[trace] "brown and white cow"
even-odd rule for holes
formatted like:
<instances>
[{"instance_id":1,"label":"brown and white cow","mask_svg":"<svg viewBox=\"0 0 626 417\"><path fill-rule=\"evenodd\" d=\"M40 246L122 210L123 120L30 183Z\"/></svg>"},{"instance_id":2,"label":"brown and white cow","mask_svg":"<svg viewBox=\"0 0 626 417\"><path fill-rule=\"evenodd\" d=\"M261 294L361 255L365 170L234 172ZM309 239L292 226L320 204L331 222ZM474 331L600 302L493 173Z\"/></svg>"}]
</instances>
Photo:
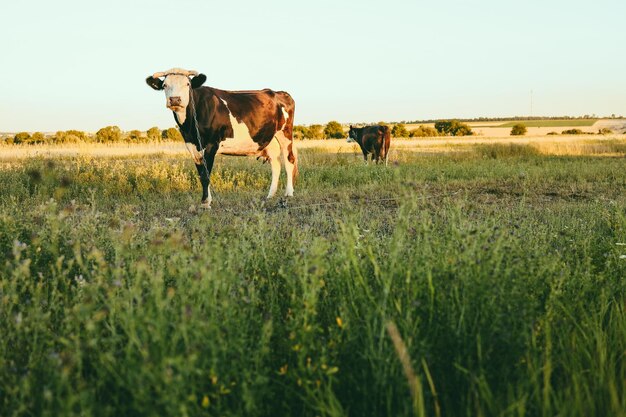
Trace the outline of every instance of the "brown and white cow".
<instances>
[{"instance_id":1,"label":"brown and white cow","mask_svg":"<svg viewBox=\"0 0 626 417\"><path fill-rule=\"evenodd\" d=\"M203 86L207 76L193 71L174 68L167 71L156 73L146 78L147 84L154 89L165 91L166 107L173 111L175 120L188 148L193 156L202 185L201 207L209 208L212 200L210 190L210 175L216 154L244 156L251 155L264 158L270 162L272 175L270 187L267 198L273 197L277 190L281 167L280 156L282 152L287 178L285 196L292 196L294 191L293 184L298 171L297 164L297 154L293 138L293 126L295 103L288 93L269 89L246 91L229 91Z\"/></svg>"},{"instance_id":2,"label":"brown and white cow","mask_svg":"<svg viewBox=\"0 0 626 417\"><path fill-rule=\"evenodd\" d=\"M351 126L350 127L348 138L348 142L357 142L361 148L365 161L368 162L368 154L372 153L372 160L375 160L377 164L382 158L387 166L388 153L390 145L391 135L390 127L383 125L376 125L374 126L368 126L359 128Z\"/></svg>"}]
</instances>

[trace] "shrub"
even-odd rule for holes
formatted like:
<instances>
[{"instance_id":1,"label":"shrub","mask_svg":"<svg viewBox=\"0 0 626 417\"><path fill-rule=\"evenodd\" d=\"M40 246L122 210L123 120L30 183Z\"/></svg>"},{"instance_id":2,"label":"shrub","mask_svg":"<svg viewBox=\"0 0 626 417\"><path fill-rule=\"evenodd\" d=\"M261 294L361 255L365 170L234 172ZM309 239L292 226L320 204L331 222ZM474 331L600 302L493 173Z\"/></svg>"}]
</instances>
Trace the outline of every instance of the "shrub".
<instances>
[{"instance_id":1,"label":"shrub","mask_svg":"<svg viewBox=\"0 0 626 417\"><path fill-rule=\"evenodd\" d=\"M324 134L325 138L330 138L337 139L344 138L345 134L343 128L339 122L335 121L330 121L326 126L324 129Z\"/></svg>"},{"instance_id":2,"label":"shrub","mask_svg":"<svg viewBox=\"0 0 626 417\"><path fill-rule=\"evenodd\" d=\"M419 127L409 132L409 137L435 137L439 135L438 131L435 128L427 126L420 125Z\"/></svg>"},{"instance_id":3,"label":"shrub","mask_svg":"<svg viewBox=\"0 0 626 417\"><path fill-rule=\"evenodd\" d=\"M607 128L602 128L598 130L598 134L604 135L613 134L613 131L611 129Z\"/></svg>"},{"instance_id":4,"label":"shrub","mask_svg":"<svg viewBox=\"0 0 626 417\"><path fill-rule=\"evenodd\" d=\"M96 142L103 143L116 142L120 141L122 137L122 133L119 127L115 126L107 126L97 131L95 138Z\"/></svg>"},{"instance_id":5,"label":"shrub","mask_svg":"<svg viewBox=\"0 0 626 417\"><path fill-rule=\"evenodd\" d=\"M314 124L314 125L309 126L308 130L309 136L307 136L311 139L324 139L324 131L322 126L318 124Z\"/></svg>"},{"instance_id":6,"label":"shrub","mask_svg":"<svg viewBox=\"0 0 626 417\"><path fill-rule=\"evenodd\" d=\"M148 140L153 141L160 141L162 138L161 134L161 130L157 127L153 127L149 129L148 128L147 135Z\"/></svg>"},{"instance_id":7,"label":"shrub","mask_svg":"<svg viewBox=\"0 0 626 417\"><path fill-rule=\"evenodd\" d=\"M409 133L404 124L400 123L395 125L394 125L392 129L391 134L393 137L402 137L404 138L409 137Z\"/></svg>"},{"instance_id":8,"label":"shrub","mask_svg":"<svg viewBox=\"0 0 626 417\"><path fill-rule=\"evenodd\" d=\"M308 132L309 134L307 127L302 125L295 125L293 129L293 134L295 139L300 140L309 138L308 137Z\"/></svg>"},{"instance_id":9,"label":"shrub","mask_svg":"<svg viewBox=\"0 0 626 417\"><path fill-rule=\"evenodd\" d=\"M518 123L513 126L510 133L511 136L522 136L526 134L527 133L527 129L525 125L524 124Z\"/></svg>"},{"instance_id":10,"label":"shrub","mask_svg":"<svg viewBox=\"0 0 626 417\"><path fill-rule=\"evenodd\" d=\"M443 121L439 121L435 123L435 128L439 133L443 135L458 136L466 136L473 135L471 128L467 124L460 122L457 120L445 120Z\"/></svg>"},{"instance_id":11,"label":"shrub","mask_svg":"<svg viewBox=\"0 0 626 417\"><path fill-rule=\"evenodd\" d=\"M581 129L573 128L575 129L570 129L562 131L562 134L567 135L577 135L584 134L584 133Z\"/></svg>"},{"instance_id":12,"label":"shrub","mask_svg":"<svg viewBox=\"0 0 626 417\"><path fill-rule=\"evenodd\" d=\"M559 135L559 133L554 131L550 131L552 132L547 133L547 135Z\"/></svg>"}]
</instances>

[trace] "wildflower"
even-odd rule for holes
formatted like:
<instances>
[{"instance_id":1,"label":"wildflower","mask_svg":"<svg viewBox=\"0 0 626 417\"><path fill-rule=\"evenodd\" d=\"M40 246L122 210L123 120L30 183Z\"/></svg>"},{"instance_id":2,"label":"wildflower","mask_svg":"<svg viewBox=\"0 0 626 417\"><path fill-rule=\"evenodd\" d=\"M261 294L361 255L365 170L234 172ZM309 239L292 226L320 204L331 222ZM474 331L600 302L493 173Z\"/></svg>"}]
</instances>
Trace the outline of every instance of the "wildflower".
<instances>
[{"instance_id":1,"label":"wildflower","mask_svg":"<svg viewBox=\"0 0 626 417\"><path fill-rule=\"evenodd\" d=\"M341 318L340 317L336 317L336 322L339 328L343 328L343 323Z\"/></svg>"},{"instance_id":2,"label":"wildflower","mask_svg":"<svg viewBox=\"0 0 626 417\"><path fill-rule=\"evenodd\" d=\"M210 404L210 401L208 396L206 394L202 399L202 400L201 404L203 408L208 408Z\"/></svg>"},{"instance_id":3,"label":"wildflower","mask_svg":"<svg viewBox=\"0 0 626 417\"><path fill-rule=\"evenodd\" d=\"M280 375L284 375L286 374L288 369L288 365L286 364L281 367L280 366L279 373Z\"/></svg>"}]
</instances>

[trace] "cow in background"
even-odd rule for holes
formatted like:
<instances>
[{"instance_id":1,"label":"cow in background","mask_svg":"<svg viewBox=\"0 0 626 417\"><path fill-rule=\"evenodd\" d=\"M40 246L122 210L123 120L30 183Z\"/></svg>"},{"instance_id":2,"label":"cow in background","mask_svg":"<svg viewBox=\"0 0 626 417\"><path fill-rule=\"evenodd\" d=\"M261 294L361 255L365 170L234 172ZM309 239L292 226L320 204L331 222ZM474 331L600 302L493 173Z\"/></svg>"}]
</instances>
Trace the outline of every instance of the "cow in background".
<instances>
[{"instance_id":1,"label":"cow in background","mask_svg":"<svg viewBox=\"0 0 626 417\"><path fill-rule=\"evenodd\" d=\"M350 126L348 137L348 142L355 142L359 144L366 162L368 161L368 154L372 154L372 159L377 163L382 159L385 163L387 165L391 136L391 131L389 127L384 125L376 125L374 126L368 126L359 128Z\"/></svg>"}]
</instances>

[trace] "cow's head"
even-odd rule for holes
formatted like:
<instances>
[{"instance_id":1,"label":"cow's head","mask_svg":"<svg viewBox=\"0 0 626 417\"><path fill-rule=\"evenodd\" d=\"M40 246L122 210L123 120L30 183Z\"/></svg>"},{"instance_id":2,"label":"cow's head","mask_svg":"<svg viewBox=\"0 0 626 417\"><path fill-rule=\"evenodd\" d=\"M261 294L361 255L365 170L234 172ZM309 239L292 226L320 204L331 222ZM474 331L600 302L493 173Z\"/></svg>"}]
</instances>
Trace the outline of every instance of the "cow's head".
<instances>
[{"instance_id":1,"label":"cow's head","mask_svg":"<svg viewBox=\"0 0 626 417\"><path fill-rule=\"evenodd\" d=\"M146 83L155 90L164 90L166 98L166 107L176 112L183 112L189 103L190 89L194 89L200 87L206 80L205 74L199 74L195 71L191 71L178 68L174 68L163 72L158 72L146 78Z\"/></svg>"},{"instance_id":2,"label":"cow's head","mask_svg":"<svg viewBox=\"0 0 626 417\"><path fill-rule=\"evenodd\" d=\"M355 142L357 141L357 133L356 128L354 128L351 124L348 135L347 140L348 143Z\"/></svg>"}]
</instances>

